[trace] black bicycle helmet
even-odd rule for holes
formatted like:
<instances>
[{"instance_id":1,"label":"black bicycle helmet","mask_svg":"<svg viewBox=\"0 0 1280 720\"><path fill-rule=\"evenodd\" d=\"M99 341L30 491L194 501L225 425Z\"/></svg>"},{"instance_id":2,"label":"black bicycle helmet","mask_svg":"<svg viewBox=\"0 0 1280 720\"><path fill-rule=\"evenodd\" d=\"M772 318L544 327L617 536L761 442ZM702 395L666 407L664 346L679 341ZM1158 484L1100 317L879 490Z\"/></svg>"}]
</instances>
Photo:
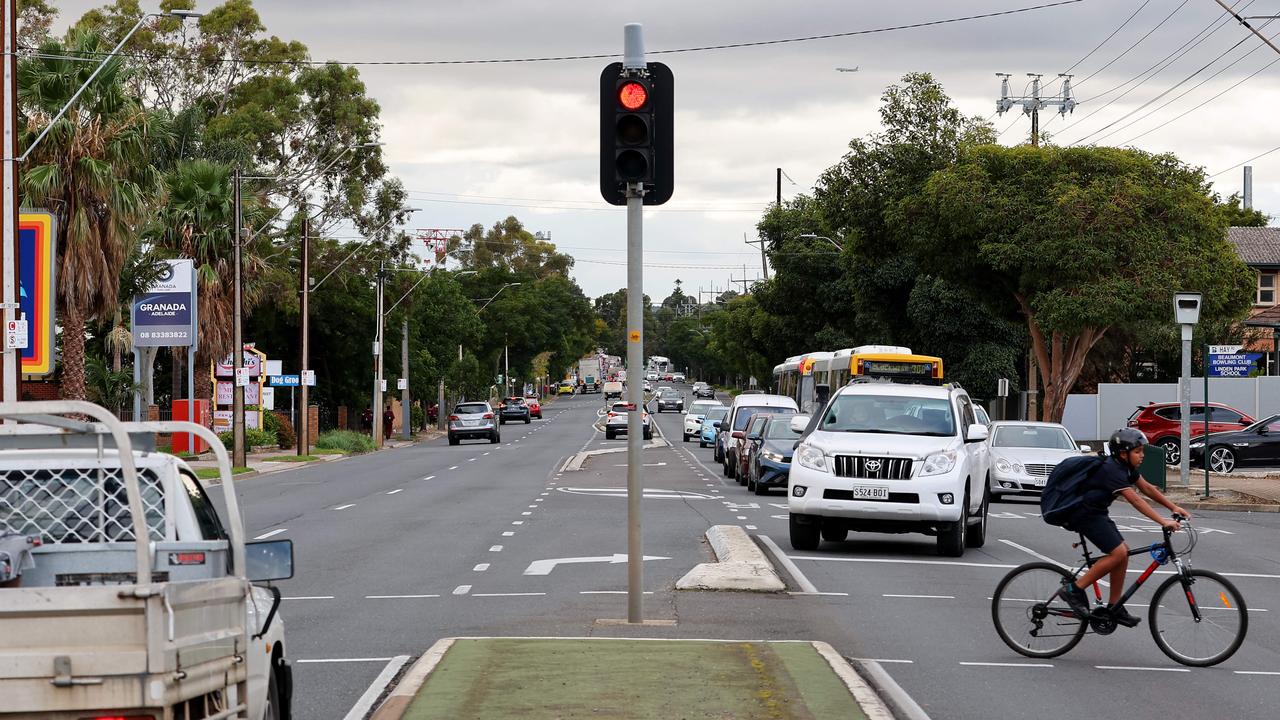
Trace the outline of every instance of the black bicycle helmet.
<instances>
[{"instance_id":1,"label":"black bicycle helmet","mask_svg":"<svg viewBox=\"0 0 1280 720\"><path fill-rule=\"evenodd\" d=\"M1112 434L1108 444L1108 448L1111 455L1115 455L1148 445L1148 441L1143 433L1135 428L1126 427L1117 430Z\"/></svg>"}]
</instances>

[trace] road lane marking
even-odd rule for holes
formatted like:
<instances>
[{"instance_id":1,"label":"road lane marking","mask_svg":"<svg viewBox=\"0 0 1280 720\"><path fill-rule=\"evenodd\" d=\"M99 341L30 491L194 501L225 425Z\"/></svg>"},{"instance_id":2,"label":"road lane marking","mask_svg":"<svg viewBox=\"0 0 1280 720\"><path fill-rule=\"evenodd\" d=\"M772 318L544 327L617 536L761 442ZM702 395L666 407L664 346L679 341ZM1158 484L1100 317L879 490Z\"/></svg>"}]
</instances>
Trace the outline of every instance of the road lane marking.
<instances>
[{"instance_id":1,"label":"road lane marking","mask_svg":"<svg viewBox=\"0 0 1280 720\"><path fill-rule=\"evenodd\" d=\"M346 504L338 506L333 508L333 510L338 511L344 510L356 506L352 503L350 504Z\"/></svg>"},{"instance_id":2,"label":"road lane marking","mask_svg":"<svg viewBox=\"0 0 1280 720\"><path fill-rule=\"evenodd\" d=\"M786 556L793 560L822 561L865 563L938 565L965 567L974 567L1004 569L1013 569L1017 565L998 563L980 563L956 561L908 559L900 558L869 558L845 557L796 556Z\"/></svg>"},{"instance_id":3,"label":"road lane marking","mask_svg":"<svg viewBox=\"0 0 1280 720\"><path fill-rule=\"evenodd\" d=\"M403 491L403 489L397 489L388 492L385 494L392 495L399 493Z\"/></svg>"},{"instance_id":4,"label":"road lane marking","mask_svg":"<svg viewBox=\"0 0 1280 720\"><path fill-rule=\"evenodd\" d=\"M1280 676L1280 671L1244 671L1238 670L1233 672L1234 674L1241 675L1275 676Z\"/></svg>"},{"instance_id":5,"label":"road lane marking","mask_svg":"<svg viewBox=\"0 0 1280 720\"><path fill-rule=\"evenodd\" d=\"M861 662L868 662L896 664L914 664L914 660L902 659L891 659L869 658L852 658Z\"/></svg>"},{"instance_id":6,"label":"road lane marking","mask_svg":"<svg viewBox=\"0 0 1280 720\"><path fill-rule=\"evenodd\" d=\"M428 481L433 479L437 476L433 475L423 477L423 481Z\"/></svg>"},{"instance_id":7,"label":"road lane marking","mask_svg":"<svg viewBox=\"0 0 1280 720\"><path fill-rule=\"evenodd\" d=\"M469 462L473 462L477 459L476 457L472 457L467 460Z\"/></svg>"},{"instance_id":8,"label":"road lane marking","mask_svg":"<svg viewBox=\"0 0 1280 720\"><path fill-rule=\"evenodd\" d=\"M579 594L598 595L596 594L621 595L628 594L628 591L622 590L596 590L594 591L579 591ZM653 595L653 591L644 591L643 595Z\"/></svg>"},{"instance_id":9,"label":"road lane marking","mask_svg":"<svg viewBox=\"0 0 1280 720\"><path fill-rule=\"evenodd\" d=\"M524 511L520 514L523 516L529 516L533 513L529 511Z\"/></svg>"},{"instance_id":10,"label":"road lane marking","mask_svg":"<svg viewBox=\"0 0 1280 720\"><path fill-rule=\"evenodd\" d=\"M452 595L465 595L469 593L472 587L471 585L459 585L453 590Z\"/></svg>"},{"instance_id":11,"label":"road lane marking","mask_svg":"<svg viewBox=\"0 0 1280 720\"><path fill-rule=\"evenodd\" d=\"M460 467L458 465L454 465L449 468L449 470L456 470Z\"/></svg>"},{"instance_id":12,"label":"road lane marking","mask_svg":"<svg viewBox=\"0 0 1280 720\"><path fill-rule=\"evenodd\" d=\"M264 540L287 531L287 528L278 528L280 529L273 530L258 536L253 539L255 540Z\"/></svg>"},{"instance_id":13,"label":"road lane marking","mask_svg":"<svg viewBox=\"0 0 1280 720\"><path fill-rule=\"evenodd\" d=\"M750 530L758 530L757 526L751 525L744 525L745 529Z\"/></svg>"},{"instance_id":14,"label":"road lane marking","mask_svg":"<svg viewBox=\"0 0 1280 720\"><path fill-rule=\"evenodd\" d=\"M850 594L846 592L822 592L814 591L810 592L802 591L790 591L786 594L797 596L835 596L846 597Z\"/></svg>"},{"instance_id":15,"label":"road lane marking","mask_svg":"<svg viewBox=\"0 0 1280 720\"><path fill-rule=\"evenodd\" d=\"M760 542L764 544L766 548L778 561L797 583L801 591L808 593L817 593L818 591L816 587L768 535L758 535Z\"/></svg>"},{"instance_id":16,"label":"road lane marking","mask_svg":"<svg viewBox=\"0 0 1280 720\"><path fill-rule=\"evenodd\" d=\"M514 592L510 593L477 593L473 594L473 597L523 597L544 596L548 593L542 592Z\"/></svg>"},{"instance_id":17,"label":"road lane marking","mask_svg":"<svg viewBox=\"0 0 1280 720\"><path fill-rule=\"evenodd\" d=\"M882 594L883 597L888 598L921 599L955 599L955 596L949 595L934 595L912 594Z\"/></svg>"},{"instance_id":18,"label":"road lane marking","mask_svg":"<svg viewBox=\"0 0 1280 720\"><path fill-rule=\"evenodd\" d=\"M512 522L512 525L523 525L525 521L519 520Z\"/></svg>"},{"instance_id":19,"label":"road lane marking","mask_svg":"<svg viewBox=\"0 0 1280 720\"><path fill-rule=\"evenodd\" d=\"M290 597L282 597L282 600L330 600L334 599L334 596L294 596Z\"/></svg>"},{"instance_id":20,"label":"road lane marking","mask_svg":"<svg viewBox=\"0 0 1280 720\"><path fill-rule=\"evenodd\" d=\"M960 661L959 665L966 666L989 667L1012 668L1028 667L1029 668L1051 668L1055 666L1051 663L1032 663L1002 662L970 662Z\"/></svg>"},{"instance_id":21,"label":"road lane marking","mask_svg":"<svg viewBox=\"0 0 1280 720\"><path fill-rule=\"evenodd\" d=\"M490 567L490 563L481 563L474 566L473 569L474 572L482 572L486 571Z\"/></svg>"},{"instance_id":22,"label":"road lane marking","mask_svg":"<svg viewBox=\"0 0 1280 720\"><path fill-rule=\"evenodd\" d=\"M501 552L504 546L499 544L500 545L494 545L489 548L489 552Z\"/></svg>"},{"instance_id":23,"label":"road lane marking","mask_svg":"<svg viewBox=\"0 0 1280 720\"><path fill-rule=\"evenodd\" d=\"M407 655L401 655L391 659L373 682L365 691L344 717L344 720L362 720L366 717L391 681L395 678L399 671L411 658Z\"/></svg>"},{"instance_id":24,"label":"road lane marking","mask_svg":"<svg viewBox=\"0 0 1280 720\"><path fill-rule=\"evenodd\" d=\"M510 537L514 536L515 533L512 531L504 531L502 534L503 537Z\"/></svg>"},{"instance_id":25,"label":"road lane marking","mask_svg":"<svg viewBox=\"0 0 1280 720\"><path fill-rule=\"evenodd\" d=\"M369 595L365 596L365 599L413 599L436 598L441 596L437 594L401 594L397 595Z\"/></svg>"},{"instance_id":26,"label":"road lane marking","mask_svg":"<svg viewBox=\"0 0 1280 720\"><path fill-rule=\"evenodd\" d=\"M1181 672L1188 673L1192 671L1188 668L1156 667L1126 666L1095 665L1095 669L1108 670L1135 671L1170 672Z\"/></svg>"},{"instance_id":27,"label":"road lane marking","mask_svg":"<svg viewBox=\"0 0 1280 720\"><path fill-rule=\"evenodd\" d=\"M490 452L487 452L483 453L483 456L486 456L490 455Z\"/></svg>"},{"instance_id":28,"label":"road lane marking","mask_svg":"<svg viewBox=\"0 0 1280 720\"><path fill-rule=\"evenodd\" d=\"M736 516L736 519L739 520L744 520L748 519L747 516Z\"/></svg>"}]
</instances>

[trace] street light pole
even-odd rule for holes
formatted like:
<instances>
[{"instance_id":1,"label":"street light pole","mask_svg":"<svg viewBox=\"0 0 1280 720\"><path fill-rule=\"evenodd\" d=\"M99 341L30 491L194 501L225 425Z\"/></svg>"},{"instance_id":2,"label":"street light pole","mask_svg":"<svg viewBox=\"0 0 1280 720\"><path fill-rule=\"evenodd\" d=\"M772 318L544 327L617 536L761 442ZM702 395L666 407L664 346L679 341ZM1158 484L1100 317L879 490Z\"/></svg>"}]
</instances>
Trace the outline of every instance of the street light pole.
<instances>
[{"instance_id":1,"label":"street light pole","mask_svg":"<svg viewBox=\"0 0 1280 720\"><path fill-rule=\"evenodd\" d=\"M309 454L310 431L309 404L309 387L306 381L306 375L309 368L309 300L310 288L309 259L309 218L304 209L304 213L301 224L302 238L301 245L300 284L301 292L300 311L301 315L300 324L301 341L299 374L300 380L300 392L302 409L298 419L297 454L303 456Z\"/></svg>"},{"instance_id":2,"label":"street light pole","mask_svg":"<svg viewBox=\"0 0 1280 720\"><path fill-rule=\"evenodd\" d=\"M407 441L410 437L411 412L410 407L409 374L409 333L407 317L402 323L401 369L404 386L401 390L401 419L402 423L401 438Z\"/></svg>"},{"instance_id":3,"label":"street light pole","mask_svg":"<svg viewBox=\"0 0 1280 720\"><path fill-rule=\"evenodd\" d=\"M375 447L381 447L384 439L382 429L382 388L384 339L383 335L384 319L383 309L385 281L385 261L380 263L376 281L376 326L374 347L375 363L373 401L373 424L372 433Z\"/></svg>"},{"instance_id":4,"label":"street light pole","mask_svg":"<svg viewBox=\"0 0 1280 720\"><path fill-rule=\"evenodd\" d=\"M233 251L234 282L233 295L233 338L232 359L233 375L232 379L233 393L233 467L247 467L247 455L245 445L244 389L240 382L240 374L243 364L242 310L242 204L241 200L242 170L237 164L233 177L233 208L234 218Z\"/></svg>"}]
</instances>

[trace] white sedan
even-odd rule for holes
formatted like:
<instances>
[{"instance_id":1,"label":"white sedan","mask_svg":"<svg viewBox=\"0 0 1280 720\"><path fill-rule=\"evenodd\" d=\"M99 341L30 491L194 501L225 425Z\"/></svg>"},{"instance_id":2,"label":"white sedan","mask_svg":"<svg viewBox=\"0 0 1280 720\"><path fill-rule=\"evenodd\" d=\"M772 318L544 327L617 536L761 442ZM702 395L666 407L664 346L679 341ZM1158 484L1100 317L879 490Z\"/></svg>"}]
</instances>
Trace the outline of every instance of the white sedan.
<instances>
[{"instance_id":1,"label":"white sedan","mask_svg":"<svg viewBox=\"0 0 1280 720\"><path fill-rule=\"evenodd\" d=\"M1061 461L1088 451L1088 446L1078 446L1064 425L1055 423L1010 421L999 421L992 423L988 441L991 457L990 491L993 501L1003 495L1020 495L1039 496L1052 469Z\"/></svg>"}]
</instances>

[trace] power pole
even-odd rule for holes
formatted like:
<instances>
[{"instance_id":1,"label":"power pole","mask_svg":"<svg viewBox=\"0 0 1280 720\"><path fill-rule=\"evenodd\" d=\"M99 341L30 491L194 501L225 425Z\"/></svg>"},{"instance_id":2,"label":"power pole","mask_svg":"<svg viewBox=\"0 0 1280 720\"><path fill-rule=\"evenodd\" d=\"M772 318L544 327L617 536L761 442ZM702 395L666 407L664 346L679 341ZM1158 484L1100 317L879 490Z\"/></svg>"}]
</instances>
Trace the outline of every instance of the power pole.
<instances>
[{"instance_id":1,"label":"power pole","mask_svg":"<svg viewBox=\"0 0 1280 720\"><path fill-rule=\"evenodd\" d=\"M1038 147L1040 142L1039 123L1039 111L1045 107L1056 106L1060 115L1072 114L1076 103L1072 96L1071 81L1072 75L1066 74L1057 75L1062 79L1061 95L1046 97L1041 97L1041 74L1030 73L1026 75L1031 78L1032 91L1029 96L1009 96L1009 73L996 73L1001 79L1001 96L997 101L997 114L1002 115L1016 104L1022 106L1024 114L1029 115L1032 121L1030 144Z\"/></svg>"},{"instance_id":2,"label":"power pole","mask_svg":"<svg viewBox=\"0 0 1280 720\"><path fill-rule=\"evenodd\" d=\"M402 424L401 435L402 439L407 441L410 437L410 427L411 419L409 381L409 340L408 323L407 318L402 323L402 346L401 350L402 376L404 383L404 387L401 391Z\"/></svg>"},{"instance_id":3,"label":"power pole","mask_svg":"<svg viewBox=\"0 0 1280 720\"><path fill-rule=\"evenodd\" d=\"M17 21L18 9L16 0L4 0L4 85L3 202L3 240L0 244L0 254L3 258L2 295L4 306L3 319L7 321L21 318L18 308L19 296L19 230L18 155L17 54L18 50ZM15 402L21 400L19 388L21 365L21 349L5 346L3 352L3 378L0 385L4 402Z\"/></svg>"},{"instance_id":4,"label":"power pole","mask_svg":"<svg viewBox=\"0 0 1280 720\"><path fill-rule=\"evenodd\" d=\"M382 390L384 337L383 333L384 319L383 314L384 292L386 271L385 261L380 264L376 279L376 318L375 339L373 348L374 354L373 422L372 433L375 447L381 447L383 443L382 420Z\"/></svg>"},{"instance_id":5,"label":"power pole","mask_svg":"<svg viewBox=\"0 0 1280 720\"><path fill-rule=\"evenodd\" d=\"M234 277L233 300L234 305L232 362L233 366L233 467L247 467L247 456L245 444L244 387L241 383L240 374L243 366L242 307L242 246L243 240L241 192L242 184L242 169L237 165L233 177L233 206L234 222L233 253Z\"/></svg>"},{"instance_id":6,"label":"power pole","mask_svg":"<svg viewBox=\"0 0 1280 720\"><path fill-rule=\"evenodd\" d=\"M300 281L300 312L301 316L300 325L300 390L302 410L298 417L297 452L300 457L309 454L309 394L306 379L309 366L309 295L310 287L309 264L309 221L305 206L301 226L302 235L301 246Z\"/></svg>"}]
</instances>

